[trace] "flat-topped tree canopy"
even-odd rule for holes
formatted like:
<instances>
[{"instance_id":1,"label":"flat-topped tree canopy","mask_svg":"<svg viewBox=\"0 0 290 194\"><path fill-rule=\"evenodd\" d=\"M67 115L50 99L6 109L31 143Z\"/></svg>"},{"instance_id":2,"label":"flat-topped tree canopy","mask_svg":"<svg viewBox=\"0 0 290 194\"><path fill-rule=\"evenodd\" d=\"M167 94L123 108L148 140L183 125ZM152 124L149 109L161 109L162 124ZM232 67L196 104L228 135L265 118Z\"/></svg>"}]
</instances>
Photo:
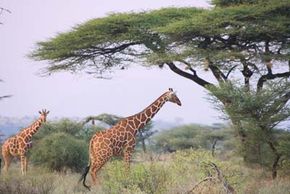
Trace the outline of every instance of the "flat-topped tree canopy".
<instances>
[{"instance_id":1,"label":"flat-topped tree canopy","mask_svg":"<svg viewBox=\"0 0 290 194\"><path fill-rule=\"evenodd\" d=\"M218 6L212 9L184 8L166 8L158 10L138 13L128 13L112 14L106 17L94 19L77 26L68 32L59 34L55 37L49 40L37 43L37 48L31 53L31 57L38 60L49 60L49 64L45 71L50 73L63 70L74 72L84 70L91 73L99 74L123 67L133 62L141 65L145 64L162 65L167 64L175 72L204 86L211 83L197 79L196 71L190 68L209 64L214 75L219 81L227 79L229 74L238 64L248 74L244 75L248 77L253 74L267 71L265 64L271 62L288 66L290 34L290 5L289 0L268 0L266 1L253 1L249 2L239 1L233 3L229 6L223 7ZM174 62L182 63L195 74L189 75L176 69ZM253 72L249 73L251 67Z\"/></svg>"},{"instance_id":2,"label":"flat-topped tree canopy","mask_svg":"<svg viewBox=\"0 0 290 194\"><path fill-rule=\"evenodd\" d=\"M135 13L115 13L103 18L96 18L75 27L70 32L61 33L49 40L37 43L37 47L30 55L33 59L40 60L48 60L50 63L46 69L49 73L62 70L69 71L77 71L85 69L97 73L102 73L103 71L110 70L114 67L119 67L133 60L136 61L143 60L148 52L164 50L166 46L166 37L161 37L155 29L161 26L165 26L170 23L190 17L203 11L202 9L190 8L167 8L154 11Z\"/></svg>"}]
</instances>

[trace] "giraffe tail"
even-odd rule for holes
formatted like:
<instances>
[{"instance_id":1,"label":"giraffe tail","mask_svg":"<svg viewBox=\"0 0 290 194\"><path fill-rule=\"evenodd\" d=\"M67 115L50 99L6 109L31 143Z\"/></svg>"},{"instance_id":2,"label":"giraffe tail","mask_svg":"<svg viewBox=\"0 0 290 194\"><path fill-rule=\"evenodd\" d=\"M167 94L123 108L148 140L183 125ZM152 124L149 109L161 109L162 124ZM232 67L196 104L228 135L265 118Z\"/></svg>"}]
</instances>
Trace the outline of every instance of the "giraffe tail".
<instances>
[{"instance_id":1,"label":"giraffe tail","mask_svg":"<svg viewBox=\"0 0 290 194\"><path fill-rule=\"evenodd\" d=\"M80 183L82 181L84 187L88 189L89 190L90 190L90 186L86 185L86 181L85 183L86 179L86 177L89 171L90 167L90 162L88 166L87 165L80 179L79 180Z\"/></svg>"}]
</instances>

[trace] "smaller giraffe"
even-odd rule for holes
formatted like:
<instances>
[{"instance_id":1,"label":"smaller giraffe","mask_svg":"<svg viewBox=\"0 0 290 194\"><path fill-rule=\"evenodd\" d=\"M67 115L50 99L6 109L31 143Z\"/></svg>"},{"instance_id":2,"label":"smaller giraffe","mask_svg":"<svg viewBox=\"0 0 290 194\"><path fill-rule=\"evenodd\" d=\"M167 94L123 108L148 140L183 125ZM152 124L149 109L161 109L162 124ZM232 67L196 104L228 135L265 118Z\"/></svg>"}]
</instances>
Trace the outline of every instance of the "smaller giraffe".
<instances>
[{"instance_id":1,"label":"smaller giraffe","mask_svg":"<svg viewBox=\"0 0 290 194\"><path fill-rule=\"evenodd\" d=\"M32 144L32 137L38 130L44 121L45 122L46 122L46 118L49 112L44 109L45 110L39 111L40 117L28 127L23 129L18 133L16 135L9 138L3 143L2 148L2 154L4 162L4 171L7 172L10 165L10 164L12 157L19 157L21 162L21 171L22 175L25 175L27 171L27 165L28 167L26 152L27 154L28 149L31 148Z\"/></svg>"},{"instance_id":2,"label":"smaller giraffe","mask_svg":"<svg viewBox=\"0 0 290 194\"><path fill-rule=\"evenodd\" d=\"M111 128L104 131L98 132L91 138L89 148L89 163L80 179L83 183L84 187L90 190L90 187L85 184L87 174L89 170L94 184L96 184L97 179L96 174L107 161L113 156L118 156L123 155L126 165L127 169L129 169L130 159L136 143L136 135L139 129L144 127L154 116L167 101L173 102L180 106L181 106L181 103L173 89L169 88L169 91L167 91L158 98L150 105L141 112L123 119Z\"/></svg>"}]
</instances>

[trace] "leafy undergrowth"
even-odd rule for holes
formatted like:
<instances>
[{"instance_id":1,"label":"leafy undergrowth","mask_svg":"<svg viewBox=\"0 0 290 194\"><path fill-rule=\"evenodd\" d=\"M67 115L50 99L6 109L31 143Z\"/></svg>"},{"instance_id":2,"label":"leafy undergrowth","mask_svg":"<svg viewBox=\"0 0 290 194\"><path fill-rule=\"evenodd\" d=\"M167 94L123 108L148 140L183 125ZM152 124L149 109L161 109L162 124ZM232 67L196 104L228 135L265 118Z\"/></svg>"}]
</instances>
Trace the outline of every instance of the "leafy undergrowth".
<instances>
[{"instance_id":1,"label":"leafy undergrowth","mask_svg":"<svg viewBox=\"0 0 290 194\"><path fill-rule=\"evenodd\" d=\"M58 194L70 194L74 193L79 194L83 193L112 194L156 194L171 194L194 193L209 194L226 193L225 183L234 189L236 193L250 193L271 194L276 193L281 194L288 193L290 189L290 176L279 177L273 181L270 177L270 173L257 167L246 167L239 158L232 156L222 160L211 156L210 152L201 150L189 150L177 152L169 155L152 155L136 154L131 167L130 172L125 172L123 160L113 160L106 164L98 175L100 184L93 186L90 192L83 187L78 181L80 174L67 172L63 173L50 172L44 169L31 166L26 176L21 176L19 171L19 166L13 165L8 174L0 174L0 194L4 193L31 194L45 193ZM86 182L91 185L91 179L89 174Z\"/></svg>"}]
</instances>

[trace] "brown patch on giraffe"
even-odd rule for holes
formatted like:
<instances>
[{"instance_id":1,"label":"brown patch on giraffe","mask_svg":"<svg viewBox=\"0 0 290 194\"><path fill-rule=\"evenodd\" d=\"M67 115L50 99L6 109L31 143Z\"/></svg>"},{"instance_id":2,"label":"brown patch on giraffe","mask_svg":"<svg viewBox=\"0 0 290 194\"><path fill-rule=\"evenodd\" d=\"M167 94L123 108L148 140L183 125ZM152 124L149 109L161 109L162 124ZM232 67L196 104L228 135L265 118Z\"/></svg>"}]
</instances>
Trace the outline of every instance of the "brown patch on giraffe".
<instances>
[{"instance_id":1,"label":"brown patch on giraffe","mask_svg":"<svg viewBox=\"0 0 290 194\"><path fill-rule=\"evenodd\" d=\"M154 113L156 113L154 112L158 109L157 106L153 105L151 109L153 114Z\"/></svg>"},{"instance_id":2,"label":"brown patch on giraffe","mask_svg":"<svg viewBox=\"0 0 290 194\"><path fill-rule=\"evenodd\" d=\"M121 126L126 126L127 124L127 120L122 120L120 123Z\"/></svg>"},{"instance_id":3,"label":"brown patch on giraffe","mask_svg":"<svg viewBox=\"0 0 290 194\"><path fill-rule=\"evenodd\" d=\"M149 118L150 117L152 113L151 112L151 108L148 108L145 112L147 118Z\"/></svg>"},{"instance_id":4,"label":"brown patch on giraffe","mask_svg":"<svg viewBox=\"0 0 290 194\"><path fill-rule=\"evenodd\" d=\"M144 113L141 115L141 122L145 122L146 121L146 117Z\"/></svg>"},{"instance_id":5,"label":"brown patch on giraffe","mask_svg":"<svg viewBox=\"0 0 290 194\"><path fill-rule=\"evenodd\" d=\"M134 120L129 120L128 125L132 127L133 128L135 128L135 125Z\"/></svg>"},{"instance_id":6,"label":"brown patch on giraffe","mask_svg":"<svg viewBox=\"0 0 290 194\"><path fill-rule=\"evenodd\" d=\"M104 141L107 145L108 144L110 143L110 140L107 138L105 138Z\"/></svg>"},{"instance_id":7,"label":"brown patch on giraffe","mask_svg":"<svg viewBox=\"0 0 290 194\"><path fill-rule=\"evenodd\" d=\"M136 118L134 118L134 122L137 129L138 128L140 124L140 120Z\"/></svg>"}]
</instances>

